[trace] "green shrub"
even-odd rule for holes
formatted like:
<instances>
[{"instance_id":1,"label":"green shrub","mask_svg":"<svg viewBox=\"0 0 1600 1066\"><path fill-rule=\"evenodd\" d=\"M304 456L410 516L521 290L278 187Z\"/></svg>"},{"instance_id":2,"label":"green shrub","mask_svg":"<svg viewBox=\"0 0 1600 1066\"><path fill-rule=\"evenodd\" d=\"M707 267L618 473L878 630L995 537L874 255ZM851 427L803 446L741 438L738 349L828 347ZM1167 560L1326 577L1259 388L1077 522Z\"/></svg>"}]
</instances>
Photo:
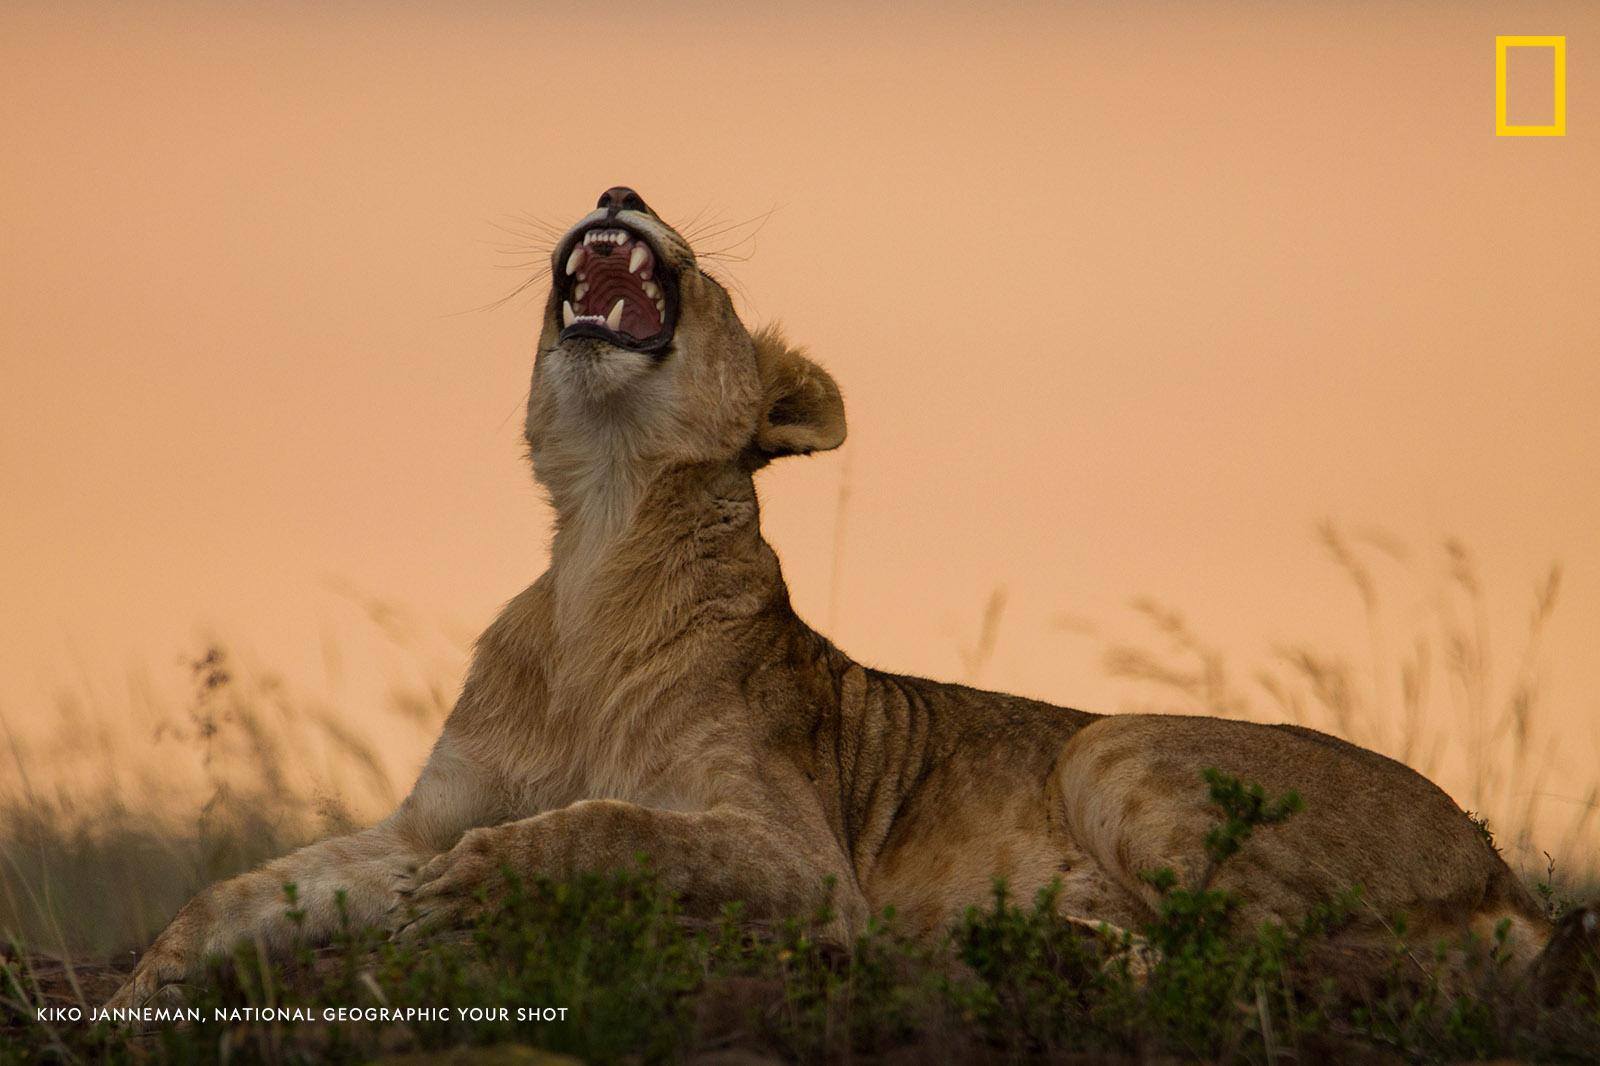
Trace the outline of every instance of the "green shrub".
<instances>
[{"instance_id":1,"label":"green shrub","mask_svg":"<svg viewBox=\"0 0 1600 1066\"><path fill-rule=\"evenodd\" d=\"M34 1016L36 1006L74 1002L72 994L49 988L31 958L20 954L0 972L0 1061L359 1062L389 1053L518 1047L568 1053L594 1063L679 1061L711 1048L742 1048L792 1061L1048 1061L1081 1053L1231 1062L1322 1061L1386 1051L1423 1062L1506 1056L1591 1062L1600 1040L1600 1014L1588 1008L1534 1009L1505 972L1506 926L1488 943L1413 945L1397 925L1391 947L1357 970L1340 936L1363 911L1354 887L1290 927L1238 928L1236 901L1212 882L1258 827L1279 824L1290 834L1299 801L1209 770L1205 780L1219 819L1202 841L1207 863L1193 885L1181 885L1170 869L1148 874L1160 901L1152 918L1134 931L1098 929L1059 913L1058 884L1021 904L998 882L989 906L971 908L943 939L912 938L899 929L893 912L877 915L852 945L829 942L830 910L776 922L748 922L737 905L710 921L687 916L647 867L562 880L517 881L471 928L420 944L392 942L372 930L345 927L332 944L272 967L240 950L188 997L206 1022L139 1035L111 1025L53 1024ZM322 1020L323 1008L451 1008L446 1015L408 1022ZM213 1012L255 1007L300 1008L314 1021L212 1020ZM1478 959L1466 984L1445 978L1462 956ZM567 1008L561 1021L519 1014L533 1008ZM459 1016L463 1006L506 1011L478 1021ZM293 916L297 897L289 885L284 906Z\"/></svg>"}]
</instances>

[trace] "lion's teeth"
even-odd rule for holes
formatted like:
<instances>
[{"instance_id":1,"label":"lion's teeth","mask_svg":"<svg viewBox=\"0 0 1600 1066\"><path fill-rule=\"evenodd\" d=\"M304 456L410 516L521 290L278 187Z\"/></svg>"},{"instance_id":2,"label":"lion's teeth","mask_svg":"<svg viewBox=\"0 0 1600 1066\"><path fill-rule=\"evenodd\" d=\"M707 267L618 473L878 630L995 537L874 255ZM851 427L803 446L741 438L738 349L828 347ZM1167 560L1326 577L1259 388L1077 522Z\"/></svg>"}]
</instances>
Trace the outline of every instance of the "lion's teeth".
<instances>
[{"instance_id":1,"label":"lion's teeth","mask_svg":"<svg viewBox=\"0 0 1600 1066\"><path fill-rule=\"evenodd\" d=\"M647 249L641 244L635 246L631 254L628 269L630 274L637 272L646 259L648 255Z\"/></svg>"},{"instance_id":2,"label":"lion's teeth","mask_svg":"<svg viewBox=\"0 0 1600 1066\"><path fill-rule=\"evenodd\" d=\"M583 299L589 289L589 283L580 280L573 293L573 298L580 301Z\"/></svg>"},{"instance_id":3,"label":"lion's teeth","mask_svg":"<svg viewBox=\"0 0 1600 1066\"><path fill-rule=\"evenodd\" d=\"M658 300L661 296L661 291L658 285L650 281L644 281L642 288L646 295L653 300Z\"/></svg>"},{"instance_id":4,"label":"lion's teeth","mask_svg":"<svg viewBox=\"0 0 1600 1066\"><path fill-rule=\"evenodd\" d=\"M658 314L664 321L665 309L664 300L658 299L655 302L655 306L658 312Z\"/></svg>"},{"instance_id":5,"label":"lion's teeth","mask_svg":"<svg viewBox=\"0 0 1600 1066\"><path fill-rule=\"evenodd\" d=\"M612 308L606 319L606 327L614 331L620 328L621 321L625 303L625 299L619 298Z\"/></svg>"},{"instance_id":6,"label":"lion's teeth","mask_svg":"<svg viewBox=\"0 0 1600 1066\"><path fill-rule=\"evenodd\" d=\"M562 311L563 319L563 328L572 325L577 316L570 301L563 301L563 307Z\"/></svg>"},{"instance_id":7,"label":"lion's teeth","mask_svg":"<svg viewBox=\"0 0 1600 1066\"><path fill-rule=\"evenodd\" d=\"M568 258L565 269L566 274L570 276L574 274L583 262L586 255L586 249L580 246L574 249Z\"/></svg>"}]
</instances>

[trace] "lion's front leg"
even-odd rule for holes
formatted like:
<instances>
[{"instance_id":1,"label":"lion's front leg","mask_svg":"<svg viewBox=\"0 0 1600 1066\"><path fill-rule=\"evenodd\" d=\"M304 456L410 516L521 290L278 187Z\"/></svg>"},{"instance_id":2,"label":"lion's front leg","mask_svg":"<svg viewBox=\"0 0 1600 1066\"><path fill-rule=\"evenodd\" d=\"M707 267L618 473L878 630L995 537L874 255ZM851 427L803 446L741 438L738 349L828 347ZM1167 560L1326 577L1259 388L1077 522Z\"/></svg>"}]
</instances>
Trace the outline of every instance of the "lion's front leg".
<instances>
[{"instance_id":1,"label":"lion's front leg","mask_svg":"<svg viewBox=\"0 0 1600 1066\"><path fill-rule=\"evenodd\" d=\"M240 944L257 944L271 957L295 942L316 943L327 939L347 921L353 928L390 923L418 865L453 844L468 827L491 819L496 802L487 773L462 752L446 729L411 794L388 820L361 832L318 842L242 875L209 886L188 902L142 956L135 970L107 1006L136 1008L166 987L198 976L211 957L228 953ZM287 883L296 886L292 908L284 892Z\"/></svg>"},{"instance_id":2,"label":"lion's front leg","mask_svg":"<svg viewBox=\"0 0 1600 1066\"><path fill-rule=\"evenodd\" d=\"M381 921L392 909L398 893L423 855L386 827L318 842L243 875L212 885L188 902L144 954L130 977L106 1005L113 1008L142 1006L164 988L197 976L209 958L225 954L241 943L256 943L269 954L277 954L298 938L313 942L327 937L347 920L354 928ZM285 885L294 885L294 905L289 902Z\"/></svg>"},{"instance_id":3,"label":"lion's front leg","mask_svg":"<svg viewBox=\"0 0 1600 1066\"><path fill-rule=\"evenodd\" d=\"M662 886L680 897L690 909L712 912L729 902L740 901L754 917L805 914L828 902L836 916L832 933L843 940L863 927L868 908L831 836L785 825L762 814L732 809L691 812L661 810L613 800L589 800L520 821L469 831L454 848L432 859L419 870L408 896L411 914L400 935L411 938L471 919L498 904L506 890L506 871L523 878L568 876L579 872L628 868L641 853L647 856Z\"/></svg>"}]
</instances>

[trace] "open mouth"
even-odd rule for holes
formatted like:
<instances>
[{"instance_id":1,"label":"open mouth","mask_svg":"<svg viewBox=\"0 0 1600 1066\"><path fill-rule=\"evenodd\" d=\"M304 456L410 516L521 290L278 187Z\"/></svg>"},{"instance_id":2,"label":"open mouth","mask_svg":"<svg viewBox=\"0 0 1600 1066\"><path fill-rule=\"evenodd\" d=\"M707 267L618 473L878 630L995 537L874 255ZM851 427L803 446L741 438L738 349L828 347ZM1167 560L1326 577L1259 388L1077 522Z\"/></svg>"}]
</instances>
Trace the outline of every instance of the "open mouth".
<instances>
[{"instance_id":1,"label":"open mouth","mask_svg":"<svg viewBox=\"0 0 1600 1066\"><path fill-rule=\"evenodd\" d=\"M616 346L643 351L659 350L670 343L676 311L676 278L643 235L613 220L601 220L575 236L563 261L558 264L557 292L561 300L562 337L594 336Z\"/></svg>"}]
</instances>

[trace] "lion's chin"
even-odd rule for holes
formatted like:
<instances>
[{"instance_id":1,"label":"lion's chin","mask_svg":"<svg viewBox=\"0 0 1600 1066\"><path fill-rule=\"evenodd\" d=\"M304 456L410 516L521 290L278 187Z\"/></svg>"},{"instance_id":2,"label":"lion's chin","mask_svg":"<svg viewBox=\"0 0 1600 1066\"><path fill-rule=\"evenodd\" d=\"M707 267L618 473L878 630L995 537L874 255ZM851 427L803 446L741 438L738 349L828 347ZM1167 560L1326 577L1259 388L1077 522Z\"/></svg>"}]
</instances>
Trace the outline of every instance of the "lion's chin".
<instances>
[{"instance_id":1,"label":"lion's chin","mask_svg":"<svg viewBox=\"0 0 1600 1066\"><path fill-rule=\"evenodd\" d=\"M564 335L551 354L555 357L551 363L552 384L559 393L588 403L604 403L612 401L627 392L654 369L655 359L650 353L617 346L606 339L582 334L571 337Z\"/></svg>"}]
</instances>

